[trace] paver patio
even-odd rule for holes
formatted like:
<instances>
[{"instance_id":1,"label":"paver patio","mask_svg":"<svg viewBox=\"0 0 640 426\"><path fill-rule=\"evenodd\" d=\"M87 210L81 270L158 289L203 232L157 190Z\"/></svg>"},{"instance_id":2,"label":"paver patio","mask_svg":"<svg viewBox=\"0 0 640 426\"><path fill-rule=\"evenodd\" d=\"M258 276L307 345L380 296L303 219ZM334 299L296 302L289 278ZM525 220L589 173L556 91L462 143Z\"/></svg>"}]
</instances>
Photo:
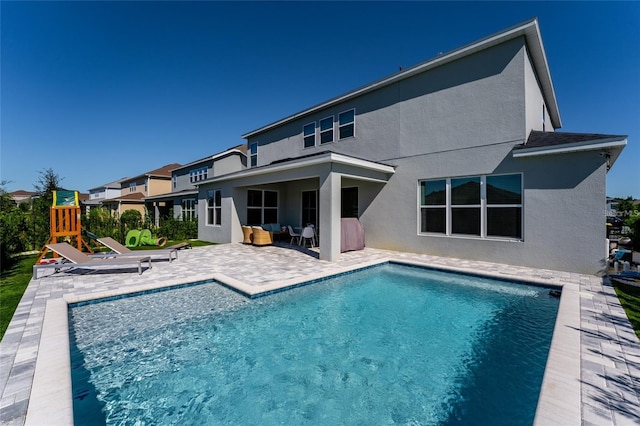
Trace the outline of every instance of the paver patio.
<instances>
[{"instance_id":1,"label":"paver patio","mask_svg":"<svg viewBox=\"0 0 640 426\"><path fill-rule=\"evenodd\" d=\"M640 344L629 323L608 280L594 276L490 263L388 251L368 248L362 251L343 253L339 261L331 263L319 260L316 251L283 245L260 247L247 246L240 244L224 244L180 251L178 260L171 262L154 262L153 268L139 275L133 270L78 270L47 275L31 281L0 344L0 382L3 390L0 405L0 424L9 425L37 424L40 419L52 420L42 397L54 392L62 396L61 423L69 424L70 389L56 389L53 374L67 381L68 371L52 371L47 369L55 352L64 349L66 331L55 325L61 320L66 321L66 303L214 278L247 293L258 293L390 260L470 273L563 287L563 293L536 421L541 425L553 418L553 424L615 425L640 424Z\"/></svg>"}]
</instances>

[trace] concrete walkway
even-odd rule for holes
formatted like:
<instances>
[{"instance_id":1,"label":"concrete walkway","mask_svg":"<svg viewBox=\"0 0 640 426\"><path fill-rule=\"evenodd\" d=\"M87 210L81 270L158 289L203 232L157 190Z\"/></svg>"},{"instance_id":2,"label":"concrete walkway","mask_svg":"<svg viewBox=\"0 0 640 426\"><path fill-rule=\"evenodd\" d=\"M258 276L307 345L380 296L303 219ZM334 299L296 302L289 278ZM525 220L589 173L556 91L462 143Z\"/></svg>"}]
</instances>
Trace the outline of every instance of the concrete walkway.
<instances>
[{"instance_id":1,"label":"concrete walkway","mask_svg":"<svg viewBox=\"0 0 640 426\"><path fill-rule=\"evenodd\" d=\"M563 272L371 249L343 254L338 262L319 261L317 251L281 246L256 247L237 244L225 244L182 250L175 262L154 262L153 268L139 275L133 270L76 270L62 273L41 272L42 278L31 281L0 345L0 423L6 425L41 424L70 424L72 420L70 380L68 366L68 336L66 326L66 303L214 278L249 294L259 293L390 260L488 276L518 280L564 288L536 417L536 424L558 424L611 425L640 424L640 345L608 281L597 277Z\"/></svg>"}]
</instances>

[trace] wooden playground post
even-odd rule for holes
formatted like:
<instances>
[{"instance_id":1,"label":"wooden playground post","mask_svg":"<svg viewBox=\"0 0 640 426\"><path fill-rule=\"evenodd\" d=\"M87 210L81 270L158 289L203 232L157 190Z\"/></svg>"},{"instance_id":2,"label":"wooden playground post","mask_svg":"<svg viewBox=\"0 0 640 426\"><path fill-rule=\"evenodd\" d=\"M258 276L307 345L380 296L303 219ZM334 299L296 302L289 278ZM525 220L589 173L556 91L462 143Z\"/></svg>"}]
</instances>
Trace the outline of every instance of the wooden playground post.
<instances>
[{"instance_id":1,"label":"wooden playground post","mask_svg":"<svg viewBox=\"0 0 640 426\"><path fill-rule=\"evenodd\" d=\"M81 213L81 209L78 205L68 206L53 206L50 208L50 237L47 244L57 243L59 238L70 237L75 238L77 249L81 252L83 245L90 253L94 252L82 238ZM41 262L40 261L45 257L49 250L45 245L42 249L36 264ZM58 257L56 253L54 251L54 257Z\"/></svg>"}]
</instances>

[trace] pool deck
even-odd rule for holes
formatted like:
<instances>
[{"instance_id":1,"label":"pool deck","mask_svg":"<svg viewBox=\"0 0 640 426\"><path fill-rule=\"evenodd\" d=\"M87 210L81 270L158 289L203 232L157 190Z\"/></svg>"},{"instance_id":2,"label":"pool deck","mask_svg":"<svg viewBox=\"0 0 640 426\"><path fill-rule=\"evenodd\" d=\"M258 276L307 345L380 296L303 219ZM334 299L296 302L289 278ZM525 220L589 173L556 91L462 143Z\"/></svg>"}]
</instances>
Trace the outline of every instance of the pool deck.
<instances>
[{"instance_id":1,"label":"pool deck","mask_svg":"<svg viewBox=\"0 0 640 426\"><path fill-rule=\"evenodd\" d=\"M215 279L248 294L256 294L388 261L394 261L562 288L562 296L535 421L539 425L640 425L640 344L629 323L608 280L595 276L490 263L372 249L343 253L338 262L319 261L316 251L283 245L258 247L235 244L223 244L180 251L178 260L171 262L153 262L153 268L140 275L133 269L74 270L69 272L40 271L42 277L30 282L0 345L0 382L2 389L0 404L0 423L4 425L72 425L71 391L67 321L67 304L80 301L203 280Z\"/></svg>"}]
</instances>

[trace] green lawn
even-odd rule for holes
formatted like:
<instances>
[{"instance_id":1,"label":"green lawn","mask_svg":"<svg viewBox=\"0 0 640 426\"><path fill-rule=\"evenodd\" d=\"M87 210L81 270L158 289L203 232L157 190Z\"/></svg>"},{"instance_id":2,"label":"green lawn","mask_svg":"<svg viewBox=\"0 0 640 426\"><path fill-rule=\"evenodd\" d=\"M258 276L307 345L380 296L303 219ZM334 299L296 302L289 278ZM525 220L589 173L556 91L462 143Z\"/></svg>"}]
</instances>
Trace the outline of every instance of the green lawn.
<instances>
[{"instance_id":1,"label":"green lawn","mask_svg":"<svg viewBox=\"0 0 640 426\"><path fill-rule=\"evenodd\" d=\"M23 294L31 279L33 266L39 255L31 255L16 259L15 263L8 269L2 272L0 279L0 339L3 337ZM211 245L214 244L197 240L195 241L189 241L193 247ZM143 250L162 249L162 247L150 246L141 246L133 250ZM168 241L167 246L179 243L184 241Z\"/></svg>"},{"instance_id":2,"label":"green lawn","mask_svg":"<svg viewBox=\"0 0 640 426\"><path fill-rule=\"evenodd\" d=\"M0 339L3 337L17 306L22 296L32 277L32 267L39 255L31 255L16 259L15 263L7 270L2 272L0 279Z\"/></svg>"},{"instance_id":3,"label":"green lawn","mask_svg":"<svg viewBox=\"0 0 640 426\"><path fill-rule=\"evenodd\" d=\"M617 295L637 336L640 340L640 287L636 287L628 285L612 280Z\"/></svg>"}]
</instances>

